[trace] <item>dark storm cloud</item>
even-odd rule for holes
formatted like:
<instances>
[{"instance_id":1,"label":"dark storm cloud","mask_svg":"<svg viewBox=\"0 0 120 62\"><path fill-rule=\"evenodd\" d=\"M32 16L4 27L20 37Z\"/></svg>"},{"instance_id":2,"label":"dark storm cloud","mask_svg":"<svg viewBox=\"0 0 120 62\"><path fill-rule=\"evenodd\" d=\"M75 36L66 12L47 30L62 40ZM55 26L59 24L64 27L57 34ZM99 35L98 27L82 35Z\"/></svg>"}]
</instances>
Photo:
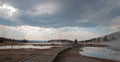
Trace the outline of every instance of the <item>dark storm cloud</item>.
<instances>
[{"instance_id":1,"label":"dark storm cloud","mask_svg":"<svg viewBox=\"0 0 120 62\"><path fill-rule=\"evenodd\" d=\"M0 0L0 36L11 38L21 39L25 38L30 39L46 40L51 39L73 39L71 40L77 39L81 40L88 39L105 35L119 30L120 26L120 4L120 0Z\"/></svg>"},{"instance_id":2,"label":"dark storm cloud","mask_svg":"<svg viewBox=\"0 0 120 62\"><path fill-rule=\"evenodd\" d=\"M62 27L69 26L74 27L72 26L89 27L93 27L101 25L104 25L104 23L108 23L108 22L112 21L112 19L118 16L120 16L119 13L120 13L119 11L120 1L118 0L28 0L1 0L1 1L0 5L4 4L8 4L18 9L20 14L18 15L17 20L22 24L16 23L16 25L28 25L44 27ZM6 20L2 19L1 20L3 21L0 21L1 24L4 24L4 22L8 22ZM9 23L6 25L11 25L12 22L16 22L15 21L11 21L11 23L9 24ZM12 24L15 25L14 23Z\"/></svg>"}]
</instances>

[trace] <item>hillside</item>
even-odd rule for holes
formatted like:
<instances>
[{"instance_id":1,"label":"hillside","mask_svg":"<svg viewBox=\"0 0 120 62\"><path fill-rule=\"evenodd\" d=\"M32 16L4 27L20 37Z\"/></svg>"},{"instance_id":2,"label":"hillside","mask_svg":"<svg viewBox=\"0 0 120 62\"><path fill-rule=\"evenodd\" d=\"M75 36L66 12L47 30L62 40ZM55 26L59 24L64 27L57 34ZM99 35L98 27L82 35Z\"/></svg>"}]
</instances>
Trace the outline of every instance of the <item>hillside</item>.
<instances>
[{"instance_id":1,"label":"hillside","mask_svg":"<svg viewBox=\"0 0 120 62\"><path fill-rule=\"evenodd\" d=\"M112 48L112 49L120 51L120 32L114 32L116 33L111 33L113 34L108 35L110 40L108 40L107 42L103 42L106 44L111 46L109 47Z\"/></svg>"}]
</instances>

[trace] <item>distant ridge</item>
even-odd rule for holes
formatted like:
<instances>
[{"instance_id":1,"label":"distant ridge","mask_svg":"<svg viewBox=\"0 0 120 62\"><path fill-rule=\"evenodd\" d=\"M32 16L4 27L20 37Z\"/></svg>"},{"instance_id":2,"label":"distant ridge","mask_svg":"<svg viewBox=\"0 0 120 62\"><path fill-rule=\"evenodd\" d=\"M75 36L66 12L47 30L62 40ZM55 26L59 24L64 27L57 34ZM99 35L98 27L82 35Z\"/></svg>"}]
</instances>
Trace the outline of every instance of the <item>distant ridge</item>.
<instances>
[{"instance_id":1,"label":"distant ridge","mask_svg":"<svg viewBox=\"0 0 120 62\"><path fill-rule=\"evenodd\" d=\"M72 40L62 39L56 39L47 41L48 42L57 43L55 42L60 43L72 43L73 41Z\"/></svg>"}]
</instances>

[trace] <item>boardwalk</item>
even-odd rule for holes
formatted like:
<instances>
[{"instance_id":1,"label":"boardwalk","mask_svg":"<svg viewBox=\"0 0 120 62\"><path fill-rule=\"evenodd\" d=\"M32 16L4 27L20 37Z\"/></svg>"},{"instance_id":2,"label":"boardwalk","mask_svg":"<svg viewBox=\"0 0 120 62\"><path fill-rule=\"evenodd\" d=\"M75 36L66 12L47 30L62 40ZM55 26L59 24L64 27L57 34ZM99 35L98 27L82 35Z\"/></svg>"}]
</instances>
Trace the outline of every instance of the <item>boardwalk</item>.
<instances>
[{"instance_id":1,"label":"boardwalk","mask_svg":"<svg viewBox=\"0 0 120 62\"><path fill-rule=\"evenodd\" d=\"M78 52L81 50L77 48L74 48L70 49L66 51L65 51L58 56L54 62L118 62L116 61L109 60L103 59L95 58L83 56L78 53Z\"/></svg>"},{"instance_id":2,"label":"boardwalk","mask_svg":"<svg viewBox=\"0 0 120 62\"><path fill-rule=\"evenodd\" d=\"M53 62L54 58L56 57L58 53L65 49L68 49L66 48L54 48L52 49L51 49L47 51L34 55L23 59L24 60L18 61L21 62Z\"/></svg>"}]
</instances>

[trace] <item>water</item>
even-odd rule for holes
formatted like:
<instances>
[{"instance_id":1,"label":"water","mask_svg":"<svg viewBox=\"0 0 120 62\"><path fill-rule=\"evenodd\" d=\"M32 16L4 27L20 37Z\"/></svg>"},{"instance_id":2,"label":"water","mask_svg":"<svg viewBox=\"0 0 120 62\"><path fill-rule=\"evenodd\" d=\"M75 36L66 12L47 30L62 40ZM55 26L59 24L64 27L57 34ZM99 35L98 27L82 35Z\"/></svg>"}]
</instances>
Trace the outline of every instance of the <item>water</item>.
<instances>
[{"instance_id":1,"label":"water","mask_svg":"<svg viewBox=\"0 0 120 62\"><path fill-rule=\"evenodd\" d=\"M110 49L109 49L105 47L83 47L82 50L84 51L78 52L82 55L92 57L101 58L113 60L120 61L120 52Z\"/></svg>"},{"instance_id":2,"label":"water","mask_svg":"<svg viewBox=\"0 0 120 62\"><path fill-rule=\"evenodd\" d=\"M44 44L42 45L47 44L51 44L49 45L54 44L63 44L61 43L49 43L45 42L47 43L22 43L25 44L30 44L28 45L32 44L30 45L37 44Z\"/></svg>"},{"instance_id":3,"label":"water","mask_svg":"<svg viewBox=\"0 0 120 62\"><path fill-rule=\"evenodd\" d=\"M0 46L0 49L31 49L29 48L36 49L49 49L53 47L54 46L40 46L28 45L16 45L12 46L10 45L8 46Z\"/></svg>"}]
</instances>

